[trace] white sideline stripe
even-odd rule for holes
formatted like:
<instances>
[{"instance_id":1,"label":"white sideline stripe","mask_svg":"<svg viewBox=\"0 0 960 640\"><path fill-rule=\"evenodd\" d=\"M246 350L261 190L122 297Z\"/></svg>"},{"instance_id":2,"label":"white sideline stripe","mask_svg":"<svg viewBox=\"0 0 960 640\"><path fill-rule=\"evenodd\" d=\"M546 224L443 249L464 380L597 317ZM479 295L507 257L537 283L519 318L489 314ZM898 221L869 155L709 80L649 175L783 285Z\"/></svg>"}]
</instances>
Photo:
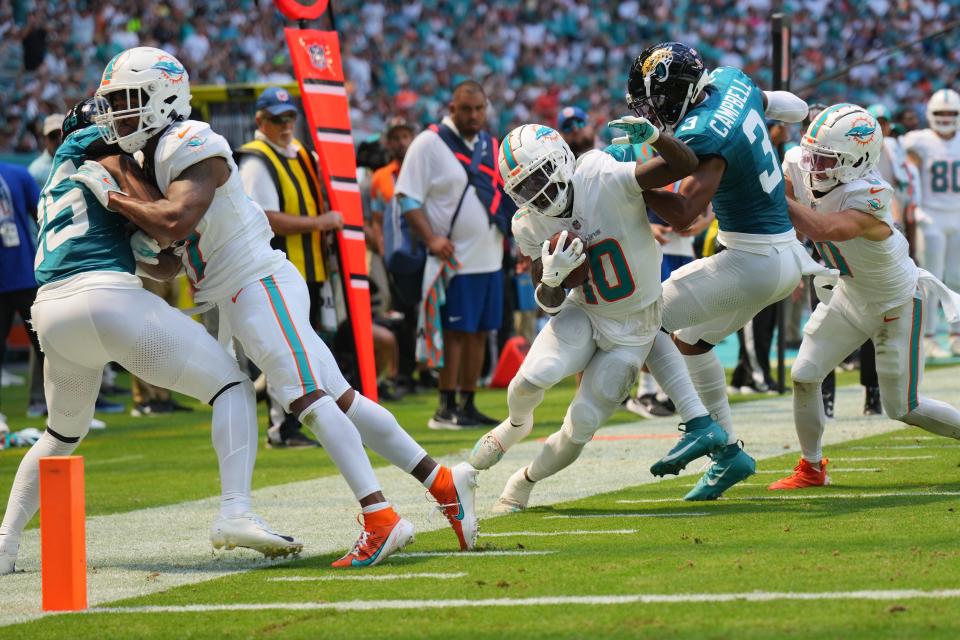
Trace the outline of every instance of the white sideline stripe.
<instances>
[{"instance_id":1,"label":"white sideline stripe","mask_svg":"<svg viewBox=\"0 0 960 640\"><path fill-rule=\"evenodd\" d=\"M941 437L929 436L893 436L890 440L907 441L935 440L943 439Z\"/></svg>"},{"instance_id":2,"label":"white sideline stripe","mask_svg":"<svg viewBox=\"0 0 960 640\"><path fill-rule=\"evenodd\" d=\"M691 517L704 516L711 515L707 512L684 512L680 513L671 513L667 514L653 513L615 513L605 514L601 513L589 514L560 515L544 516L544 519L575 519L598 518L658 518Z\"/></svg>"},{"instance_id":3,"label":"white sideline stripe","mask_svg":"<svg viewBox=\"0 0 960 640\"><path fill-rule=\"evenodd\" d=\"M857 462L868 461L892 461L915 460L933 459L936 457L932 455L922 455L920 456L901 456L879 457L851 457L835 458L834 460L840 461L841 460L847 462L853 461Z\"/></svg>"},{"instance_id":4,"label":"white sideline stripe","mask_svg":"<svg viewBox=\"0 0 960 640\"><path fill-rule=\"evenodd\" d=\"M639 531L635 529L617 529L613 530L582 530L560 531L523 531L480 533L480 537L486 538L493 537L528 536L537 537L560 536L583 535L608 535L635 534Z\"/></svg>"},{"instance_id":5,"label":"white sideline stripe","mask_svg":"<svg viewBox=\"0 0 960 640\"><path fill-rule=\"evenodd\" d=\"M930 445L863 445L846 447L846 450L861 450L865 451L870 450L904 450L927 449L939 449L948 446L946 442L944 442L944 446ZM946 438L937 438L941 440L946 440Z\"/></svg>"},{"instance_id":6,"label":"white sideline stripe","mask_svg":"<svg viewBox=\"0 0 960 640\"><path fill-rule=\"evenodd\" d=\"M85 467L97 466L122 462L137 460L144 458L144 455L131 455L127 456L124 456L99 460L84 461ZM209 447L205 447L205 451L209 449Z\"/></svg>"},{"instance_id":7,"label":"white sideline stripe","mask_svg":"<svg viewBox=\"0 0 960 640\"><path fill-rule=\"evenodd\" d=\"M879 468L828 468L829 473L844 473L867 472L880 472L883 470ZM773 474L790 474L794 473L794 469L784 469L780 470L757 470L756 475Z\"/></svg>"},{"instance_id":8,"label":"white sideline stripe","mask_svg":"<svg viewBox=\"0 0 960 640\"><path fill-rule=\"evenodd\" d=\"M418 573L398 574L376 575L338 575L316 576L298 576L276 577L266 579L271 582L300 582L323 581L386 581L410 579L454 579L464 577L468 575L466 572L457 572L455 573Z\"/></svg>"},{"instance_id":9,"label":"white sideline stripe","mask_svg":"<svg viewBox=\"0 0 960 640\"><path fill-rule=\"evenodd\" d=\"M864 493L822 493L802 494L782 492L765 496L744 496L732 497L724 496L721 502L734 501L777 500L813 500L836 499L856 499L890 497L907 497L960 496L960 491L920 491L916 492L886 492ZM679 502L683 502L683 498L640 499L623 499L615 501L620 504L641 504Z\"/></svg>"},{"instance_id":10,"label":"white sideline stripe","mask_svg":"<svg viewBox=\"0 0 960 640\"><path fill-rule=\"evenodd\" d=\"M944 590L874 590L827 592L758 592L701 594L644 594L597 596L561 596L508 599L374 600L359 600L335 602L277 603L120 607L93 607L80 614L184 613L230 611L292 610L379 611L386 609L430 609L468 607L518 607L574 605L605 605L720 602L752 602L836 600L857 600L882 601L916 599L950 599L960 597L960 589Z\"/></svg>"},{"instance_id":11,"label":"white sideline stripe","mask_svg":"<svg viewBox=\"0 0 960 640\"><path fill-rule=\"evenodd\" d=\"M395 554L391 558L422 557L445 557L474 558L512 556L527 556L550 555L558 552L554 550L495 550L493 551L457 552L408 552Z\"/></svg>"}]
</instances>

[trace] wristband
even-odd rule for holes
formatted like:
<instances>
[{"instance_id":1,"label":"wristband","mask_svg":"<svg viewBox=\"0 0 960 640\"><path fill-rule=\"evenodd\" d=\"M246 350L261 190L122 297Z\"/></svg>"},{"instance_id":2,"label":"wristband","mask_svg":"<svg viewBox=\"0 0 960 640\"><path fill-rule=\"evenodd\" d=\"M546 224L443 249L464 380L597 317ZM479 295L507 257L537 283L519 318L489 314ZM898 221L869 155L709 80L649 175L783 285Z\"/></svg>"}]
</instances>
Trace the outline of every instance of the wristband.
<instances>
[{"instance_id":1,"label":"wristband","mask_svg":"<svg viewBox=\"0 0 960 640\"><path fill-rule=\"evenodd\" d=\"M535 300L538 306L544 311L549 314L553 315L559 312L561 308L562 304L555 307L549 306L543 303L539 296L539 292L540 288L543 284L539 283L535 291Z\"/></svg>"}]
</instances>

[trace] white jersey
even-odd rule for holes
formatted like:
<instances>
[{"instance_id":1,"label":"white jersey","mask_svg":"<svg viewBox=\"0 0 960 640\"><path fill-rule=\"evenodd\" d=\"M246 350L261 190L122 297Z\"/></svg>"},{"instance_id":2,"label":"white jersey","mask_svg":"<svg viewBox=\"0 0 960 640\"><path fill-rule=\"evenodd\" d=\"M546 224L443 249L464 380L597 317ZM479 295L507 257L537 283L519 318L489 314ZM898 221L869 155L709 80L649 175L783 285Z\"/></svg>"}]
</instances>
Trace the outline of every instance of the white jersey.
<instances>
[{"instance_id":1,"label":"white jersey","mask_svg":"<svg viewBox=\"0 0 960 640\"><path fill-rule=\"evenodd\" d=\"M901 138L904 149L917 155L921 161L919 190L921 194L923 210L928 214L936 215L960 213L960 134L956 134L949 140L942 139L937 133L930 129L910 131Z\"/></svg>"},{"instance_id":2,"label":"white jersey","mask_svg":"<svg viewBox=\"0 0 960 640\"><path fill-rule=\"evenodd\" d=\"M917 267L910 258L907 239L895 228L889 206L893 193L892 187L874 170L861 179L845 184L841 184L819 198L797 176L799 170L797 166L788 166L790 155L784 161L784 172L793 182L795 196L800 203L816 211L827 214L850 209L870 214L890 226L894 233L880 242L860 237L845 241L814 242L826 265L840 271L840 285L850 299L864 306L870 304L885 308L891 308L905 303L914 297L919 276Z\"/></svg>"},{"instance_id":3,"label":"white jersey","mask_svg":"<svg viewBox=\"0 0 960 640\"><path fill-rule=\"evenodd\" d=\"M900 202L906 204L912 201L911 193L912 189L911 181L912 175L908 167L908 161L906 153L897 138L886 136L883 140L883 152L876 168L881 177L895 189L895 195Z\"/></svg>"},{"instance_id":4,"label":"white jersey","mask_svg":"<svg viewBox=\"0 0 960 640\"><path fill-rule=\"evenodd\" d=\"M172 124L161 136L154 157L155 178L160 191L166 194L170 184L187 168L203 160L214 157L223 157L229 165L230 175L226 183L219 187L210 206L185 244L182 259L187 274L197 290L195 300L202 302L211 302L234 295L245 285L274 273L285 261L284 253L271 248L270 243L273 234L262 208L246 196L228 142L205 123L188 120Z\"/></svg>"},{"instance_id":5,"label":"white jersey","mask_svg":"<svg viewBox=\"0 0 960 640\"><path fill-rule=\"evenodd\" d=\"M542 243L561 230L567 230L582 238L587 251L590 276L585 284L568 295L568 300L583 307L594 322L598 319L622 321L657 302L661 294L660 267L661 253L650 228L641 189L636 180L633 163L621 163L602 151L594 150L579 157L572 181L574 202L571 216L563 218L541 216L522 209L515 214L512 224L513 234L521 251L533 259L540 259Z\"/></svg>"}]
</instances>

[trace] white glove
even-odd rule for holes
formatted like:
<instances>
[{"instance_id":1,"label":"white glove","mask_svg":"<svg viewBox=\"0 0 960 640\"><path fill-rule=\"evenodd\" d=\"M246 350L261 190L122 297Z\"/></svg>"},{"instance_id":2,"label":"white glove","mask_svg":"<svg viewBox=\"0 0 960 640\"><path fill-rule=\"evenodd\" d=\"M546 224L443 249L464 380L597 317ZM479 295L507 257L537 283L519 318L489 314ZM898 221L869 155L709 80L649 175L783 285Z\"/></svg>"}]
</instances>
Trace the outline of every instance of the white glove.
<instances>
[{"instance_id":1,"label":"white glove","mask_svg":"<svg viewBox=\"0 0 960 640\"><path fill-rule=\"evenodd\" d=\"M628 115L609 122L608 127L621 129L628 133L626 136L618 137L613 139L612 143L618 145L653 143L659 138L660 133L658 129L646 118Z\"/></svg>"},{"instance_id":2,"label":"white glove","mask_svg":"<svg viewBox=\"0 0 960 640\"><path fill-rule=\"evenodd\" d=\"M159 243L142 230L138 230L130 237L130 244L135 260L144 264L155 265L159 263L158 255L161 250Z\"/></svg>"},{"instance_id":3,"label":"white glove","mask_svg":"<svg viewBox=\"0 0 960 640\"><path fill-rule=\"evenodd\" d=\"M541 282L550 287L560 287L563 281L571 272L582 264L586 258L580 238L576 238L565 248L568 232L563 230L558 240L554 252L550 253L550 239L544 242L541 249L541 259L543 270Z\"/></svg>"},{"instance_id":4,"label":"white glove","mask_svg":"<svg viewBox=\"0 0 960 640\"><path fill-rule=\"evenodd\" d=\"M99 162L88 160L69 178L84 185L95 196L102 206L109 210L109 193L114 192L126 195L111 175Z\"/></svg>"}]
</instances>

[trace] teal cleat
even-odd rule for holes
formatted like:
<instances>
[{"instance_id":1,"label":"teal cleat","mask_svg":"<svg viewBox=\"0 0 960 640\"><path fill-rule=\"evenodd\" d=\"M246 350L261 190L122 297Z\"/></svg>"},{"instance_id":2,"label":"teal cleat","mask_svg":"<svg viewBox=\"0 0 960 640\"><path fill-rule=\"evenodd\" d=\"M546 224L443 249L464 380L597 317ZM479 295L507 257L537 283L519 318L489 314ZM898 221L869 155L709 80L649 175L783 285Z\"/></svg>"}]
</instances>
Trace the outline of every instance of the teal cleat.
<instances>
[{"instance_id":1,"label":"teal cleat","mask_svg":"<svg viewBox=\"0 0 960 640\"><path fill-rule=\"evenodd\" d=\"M755 460L747 454L737 442L729 445L720 453L711 455L714 462L692 490L683 498L688 501L697 501L714 500L719 498L728 488L754 474L756 470Z\"/></svg>"},{"instance_id":2,"label":"teal cleat","mask_svg":"<svg viewBox=\"0 0 960 640\"><path fill-rule=\"evenodd\" d=\"M677 474L692 461L705 455L718 453L726 449L727 435L723 428L708 415L693 419L685 425L681 425L681 430L684 434L676 445L660 460L649 469L654 476L663 476L667 474Z\"/></svg>"}]
</instances>

